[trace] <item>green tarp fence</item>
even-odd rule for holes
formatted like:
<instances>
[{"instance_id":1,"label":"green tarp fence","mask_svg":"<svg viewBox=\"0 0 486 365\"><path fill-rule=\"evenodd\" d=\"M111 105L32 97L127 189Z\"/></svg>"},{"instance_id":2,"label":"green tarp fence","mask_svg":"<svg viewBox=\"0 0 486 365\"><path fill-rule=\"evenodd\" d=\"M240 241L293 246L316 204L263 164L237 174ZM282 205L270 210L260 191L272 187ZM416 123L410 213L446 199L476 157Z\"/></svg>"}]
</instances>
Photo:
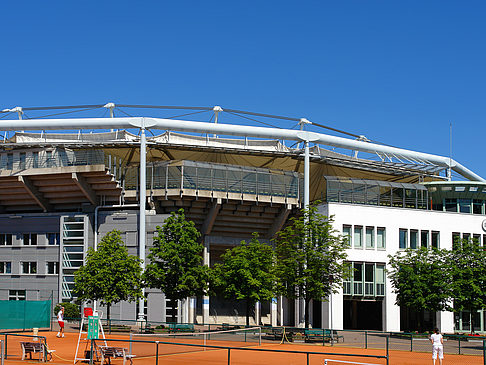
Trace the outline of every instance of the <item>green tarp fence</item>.
<instances>
[{"instance_id":1,"label":"green tarp fence","mask_svg":"<svg viewBox=\"0 0 486 365\"><path fill-rule=\"evenodd\" d=\"M27 301L23 300L13 301L0 300L0 329L17 329L50 328L51 300L43 301Z\"/></svg>"}]
</instances>

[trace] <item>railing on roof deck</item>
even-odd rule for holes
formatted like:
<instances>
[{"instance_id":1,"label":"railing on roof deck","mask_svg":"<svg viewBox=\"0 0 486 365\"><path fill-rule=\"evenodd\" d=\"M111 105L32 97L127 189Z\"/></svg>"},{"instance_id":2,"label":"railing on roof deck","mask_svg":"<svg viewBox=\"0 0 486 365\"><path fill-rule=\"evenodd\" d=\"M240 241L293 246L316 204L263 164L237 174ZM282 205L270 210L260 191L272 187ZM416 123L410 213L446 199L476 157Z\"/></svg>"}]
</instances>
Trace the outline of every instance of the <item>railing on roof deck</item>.
<instances>
[{"instance_id":1,"label":"railing on roof deck","mask_svg":"<svg viewBox=\"0 0 486 365\"><path fill-rule=\"evenodd\" d=\"M147 189L174 189L181 190L185 189L194 190L217 191L221 192L267 196L274 196L290 198L300 198L301 193L300 180L296 173L281 174L256 170L247 170L238 167L232 168L225 165L189 166L184 164L177 166L148 164L147 169ZM138 190L138 167L126 168L124 186L125 190Z\"/></svg>"},{"instance_id":2,"label":"railing on roof deck","mask_svg":"<svg viewBox=\"0 0 486 365\"><path fill-rule=\"evenodd\" d=\"M0 153L0 170L20 170L42 168L51 168L71 166L77 166L90 165L105 164L105 153L101 150L72 150L56 149L49 151L29 151L28 153L20 152L6 152Z\"/></svg>"},{"instance_id":3,"label":"railing on roof deck","mask_svg":"<svg viewBox=\"0 0 486 365\"><path fill-rule=\"evenodd\" d=\"M390 183L388 187L385 182L373 184L370 180L364 181L359 181L358 179L348 180L342 180L326 178L326 202L334 202L367 205L383 206L404 208L417 209L428 209L429 201L427 188L414 184L396 184Z\"/></svg>"}]
</instances>

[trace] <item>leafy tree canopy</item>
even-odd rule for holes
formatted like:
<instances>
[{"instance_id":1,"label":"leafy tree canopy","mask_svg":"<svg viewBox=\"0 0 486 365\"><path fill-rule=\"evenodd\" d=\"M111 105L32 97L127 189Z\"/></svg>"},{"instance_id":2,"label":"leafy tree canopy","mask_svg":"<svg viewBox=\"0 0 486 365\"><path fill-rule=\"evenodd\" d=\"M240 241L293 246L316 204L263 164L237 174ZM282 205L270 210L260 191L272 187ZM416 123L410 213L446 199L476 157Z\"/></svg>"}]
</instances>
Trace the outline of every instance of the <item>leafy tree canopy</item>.
<instances>
[{"instance_id":1,"label":"leafy tree canopy","mask_svg":"<svg viewBox=\"0 0 486 365\"><path fill-rule=\"evenodd\" d=\"M99 300L104 304L108 306L108 319L111 304L123 301L132 301L142 297L141 262L139 258L133 255L129 255L126 247L123 242L119 231L113 230L105 235L98 246L97 252L90 248L86 257L85 265L75 272L75 286L74 293L80 300Z\"/></svg>"},{"instance_id":2,"label":"leafy tree canopy","mask_svg":"<svg viewBox=\"0 0 486 365\"><path fill-rule=\"evenodd\" d=\"M80 306L74 303L68 302L58 303L54 308L54 313L57 317L57 315L62 305L65 309L64 314L64 318L67 319L67 318L72 319L70 318L76 319L80 317Z\"/></svg>"},{"instance_id":3,"label":"leafy tree canopy","mask_svg":"<svg viewBox=\"0 0 486 365\"><path fill-rule=\"evenodd\" d=\"M300 216L291 219L290 225L278 233L275 240L276 246L276 265L277 287L278 292L290 298L303 298L306 304L305 317L305 323L308 327L308 305L311 299L316 300L326 300L331 293L336 292L342 284L343 280L349 273L349 264L345 262L346 256L347 241L332 228L332 219L318 213L317 203L303 210Z\"/></svg>"},{"instance_id":4,"label":"leafy tree canopy","mask_svg":"<svg viewBox=\"0 0 486 365\"><path fill-rule=\"evenodd\" d=\"M465 239L455 242L451 255L450 264L450 269L452 276L452 296L454 300L454 310L459 311L466 310L475 311L486 307L486 252L477 240Z\"/></svg>"},{"instance_id":5,"label":"leafy tree canopy","mask_svg":"<svg viewBox=\"0 0 486 365\"><path fill-rule=\"evenodd\" d=\"M388 274L395 293L397 294L396 305L408 307L418 311L426 310L431 311L436 311L451 310L451 283L452 279L451 272L448 268L449 262L448 258L450 253L446 250L421 248L417 250L409 249L404 251L398 252L393 256L389 256L391 269Z\"/></svg>"},{"instance_id":6,"label":"leafy tree canopy","mask_svg":"<svg viewBox=\"0 0 486 365\"><path fill-rule=\"evenodd\" d=\"M273 271L274 255L273 248L269 245L258 240L258 234L254 233L254 235L250 242L242 241L240 245L228 250L221 256L222 262L214 266L214 285L217 291L221 292L226 298L241 300L246 300L247 304L246 313L246 318L247 326L249 323L249 307L259 301L269 300L274 296L274 290L275 276Z\"/></svg>"},{"instance_id":7,"label":"leafy tree canopy","mask_svg":"<svg viewBox=\"0 0 486 365\"><path fill-rule=\"evenodd\" d=\"M162 227L157 227L157 234L154 238L153 245L148 256L150 263L145 267L144 280L149 287L161 289L170 300L180 300L192 296L207 294L210 275L209 267L203 265L203 245L199 242L200 234L195 227L194 222L186 220L183 208L176 212L172 212Z\"/></svg>"}]
</instances>

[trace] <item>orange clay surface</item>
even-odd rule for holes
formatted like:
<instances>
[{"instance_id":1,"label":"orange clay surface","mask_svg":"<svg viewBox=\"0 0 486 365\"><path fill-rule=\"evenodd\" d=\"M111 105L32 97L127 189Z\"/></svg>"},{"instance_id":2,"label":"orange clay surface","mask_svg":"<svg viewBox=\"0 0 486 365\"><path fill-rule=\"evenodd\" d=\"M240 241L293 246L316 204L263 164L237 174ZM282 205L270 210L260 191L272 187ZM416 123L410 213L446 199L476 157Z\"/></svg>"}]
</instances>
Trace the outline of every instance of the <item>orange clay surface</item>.
<instances>
[{"instance_id":1,"label":"orange clay surface","mask_svg":"<svg viewBox=\"0 0 486 365\"><path fill-rule=\"evenodd\" d=\"M321 355L311 354L309 358L309 365L324 364L324 359L334 359L373 364L386 364L385 359L357 357L351 358L340 355L338 353L380 355L385 355L383 350L370 350L337 346L332 347L313 344L283 344L265 343L261 346L255 345L248 349L263 349L320 352L332 353L333 355ZM191 349L191 353L166 354L162 352L175 352L171 348L176 347L181 351L180 346L168 345L159 345L160 350L157 364L185 364L189 365L196 364L228 364L228 351L224 349L211 349L207 350L195 348L187 348L183 346L182 352ZM277 365L307 365L307 359L305 354L300 354L269 352L262 352L243 350L231 350L230 361L232 365L260 364ZM47 342L49 350L55 350L50 364L73 364L79 333L66 333L64 338L56 338L56 332L40 332L39 335L47 337ZM400 351L390 351L389 365L395 365L414 364L419 365L432 364L431 353L423 353ZM16 338L8 335L7 356L5 365L39 363L35 354L33 360L21 360L21 352L20 341L32 341L28 338ZM481 356L453 355L445 354L444 364L471 365L482 365L483 361ZM156 365L155 353L149 354L147 349L140 348L140 355L133 358L133 365ZM85 350L90 348L86 340L81 342L78 357L82 357ZM213 345L238 347L238 343L225 342L221 341ZM108 342L110 346L128 347L128 343ZM128 339L127 335L110 335L106 338L119 339ZM111 360L113 365L122 365L124 361L120 358ZM341 363L329 362L329 365L336 365ZM4 340L4 336L0 335L0 339ZM84 364L80 360L77 364ZM128 360L126 365L131 364Z\"/></svg>"}]
</instances>

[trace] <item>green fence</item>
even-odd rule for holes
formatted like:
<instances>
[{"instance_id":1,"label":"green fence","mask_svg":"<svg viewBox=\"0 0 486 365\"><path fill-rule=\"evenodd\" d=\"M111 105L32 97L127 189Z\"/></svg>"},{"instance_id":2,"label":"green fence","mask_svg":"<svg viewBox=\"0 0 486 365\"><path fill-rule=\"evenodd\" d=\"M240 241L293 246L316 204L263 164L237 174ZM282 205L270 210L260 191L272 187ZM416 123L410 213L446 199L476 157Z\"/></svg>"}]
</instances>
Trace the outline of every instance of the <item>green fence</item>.
<instances>
[{"instance_id":1,"label":"green fence","mask_svg":"<svg viewBox=\"0 0 486 365\"><path fill-rule=\"evenodd\" d=\"M22 330L34 328L50 328L51 300L43 301L26 301L22 300L16 301L4 301L0 301L0 329L13 329Z\"/></svg>"}]
</instances>

